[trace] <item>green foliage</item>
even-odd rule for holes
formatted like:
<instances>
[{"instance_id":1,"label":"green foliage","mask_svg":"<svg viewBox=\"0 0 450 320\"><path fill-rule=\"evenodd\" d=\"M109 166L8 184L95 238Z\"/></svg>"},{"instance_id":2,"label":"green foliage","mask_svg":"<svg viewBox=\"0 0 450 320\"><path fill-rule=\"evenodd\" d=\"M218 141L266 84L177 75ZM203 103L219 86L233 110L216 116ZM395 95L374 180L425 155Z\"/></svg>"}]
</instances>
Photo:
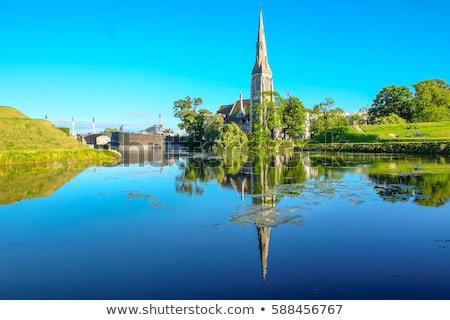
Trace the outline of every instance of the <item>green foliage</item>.
<instances>
[{"instance_id":1,"label":"green foliage","mask_svg":"<svg viewBox=\"0 0 450 320\"><path fill-rule=\"evenodd\" d=\"M355 128L348 126L329 128L325 131L320 134L313 139L314 141L322 143L340 143L369 142L374 142L378 141L378 135L372 134L366 134L357 132Z\"/></svg>"},{"instance_id":2,"label":"green foliage","mask_svg":"<svg viewBox=\"0 0 450 320\"><path fill-rule=\"evenodd\" d=\"M413 97L411 91L405 86L397 86L393 85L384 88L377 94L373 102L372 106L368 111L368 117L369 123L375 123L375 119L377 119L390 116L391 114L395 114L410 122L412 121L414 114L414 105L412 102Z\"/></svg>"},{"instance_id":3,"label":"green foliage","mask_svg":"<svg viewBox=\"0 0 450 320\"><path fill-rule=\"evenodd\" d=\"M303 131L304 133L304 126L306 118L306 110L303 104L299 98L290 96L286 99L282 99L281 102L283 104L282 123L282 129L284 137L290 139L294 138L298 138Z\"/></svg>"},{"instance_id":4,"label":"green foliage","mask_svg":"<svg viewBox=\"0 0 450 320\"><path fill-rule=\"evenodd\" d=\"M419 82L413 85L415 90L414 105L417 111L413 119L417 122L428 122L450 120L450 85L444 81L439 79L432 80L427 80Z\"/></svg>"},{"instance_id":5,"label":"green foliage","mask_svg":"<svg viewBox=\"0 0 450 320\"><path fill-rule=\"evenodd\" d=\"M254 141L252 138L253 143L260 145L259 143L267 141L266 137L269 136L269 140L277 138L277 132L283 125L283 104L281 96L276 92L266 91L261 93L261 99L262 103L258 104L252 106L252 111L254 115L253 120L253 126L252 130L255 134Z\"/></svg>"},{"instance_id":6,"label":"green foliage","mask_svg":"<svg viewBox=\"0 0 450 320\"><path fill-rule=\"evenodd\" d=\"M398 153L411 154L440 155L450 155L450 144L446 142L376 142L372 143L364 142L360 143L356 142L352 143L308 143L301 146L299 148L304 151L311 150L317 151L318 150L330 152L349 153Z\"/></svg>"},{"instance_id":7,"label":"green foliage","mask_svg":"<svg viewBox=\"0 0 450 320\"><path fill-rule=\"evenodd\" d=\"M182 122L178 124L179 128L185 130L188 136L187 141L188 147L192 148L199 147L202 149L210 149L213 145L223 125L223 118L219 115L215 115L206 109L196 110L203 102L201 98L193 98L189 97L175 101L173 109L174 115Z\"/></svg>"},{"instance_id":8,"label":"green foliage","mask_svg":"<svg viewBox=\"0 0 450 320\"><path fill-rule=\"evenodd\" d=\"M386 116L379 117L374 119L373 123L377 125L390 124L406 124L406 120L402 118L395 113L391 113L390 115Z\"/></svg>"},{"instance_id":9,"label":"green foliage","mask_svg":"<svg viewBox=\"0 0 450 320\"><path fill-rule=\"evenodd\" d=\"M214 142L219 136L224 126L223 118L221 115L217 114L211 114L204 118L203 124L204 132L205 139L208 141Z\"/></svg>"},{"instance_id":10,"label":"green foliage","mask_svg":"<svg viewBox=\"0 0 450 320\"><path fill-rule=\"evenodd\" d=\"M282 98L278 92L264 92L261 94L263 103L252 106L252 111L254 115L252 133L250 136L250 142L253 147L263 147L269 145L271 140L288 139L297 138L304 130L304 125L306 117L306 110L299 98L291 96L286 99Z\"/></svg>"},{"instance_id":11,"label":"green foliage","mask_svg":"<svg viewBox=\"0 0 450 320\"><path fill-rule=\"evenodd\" d=\"M262 148L270 144L271 134L268 129L265 128L262 121L261 122L259 116L261 113L261 105L257 104L252 106L252 110L254 114L252 132L249 136L250 145L254 148Z\"/></svg>"},{"instance_id":12,"label":"green foliage","mask_svg":"<svg viewBox=\"0 0 450 320\"><path fill-rule=\"evenodd\" d=\"M402 86L399 87L394 85L384 88L378 93L373 102L372 106L369 110L369 123L374 124L376 119L389 116L394 113L409 122L430 122L450 120L450 85L443 80L439 79L432 79L418 82L413 85L415 91L413 95L409 88Z\"/></svg>"},{"instance_id":13,"label":"green foliage","mask_svg":"<svg viewBox=\"0 0 450 320\"><path fill-rule=\"evenodd\" d=\"M311 128L313 132L317 135L322 133L333 127L344 126L348 126L348 121L343 110L340 108L334 106L335 103L333 99L327 97L322 103L317 104L313 107Z\"/></svg>"},{"instance_id":14,"label":"green foliage","mask_svg":"<svg viewBox=\"0 0 450 320\"><path fill-rule=\"evenodd\" d=\"M180 99L174 102L173 111L175 117L181 121L178 125L179 129L186 130L187 134L190 134L193 129L195 120L198 114L196 108L204 103L201 98L192 98L188 96L184 99Z\"/></svg>"},{"instance_id":15,"label":"green foliage","mask_svg":"<svg viewBox=\"0 0 450 320\"><path fill-rule=\"evenodd\" d=\"M246 133L242 131L236 123L231 123L223 125L220 131L213 148L215 151L234 152L240 152L248 150L248 138Z\"/></svg>"},{"instance_id":16,"label":"green foliage","mask_svg":"<svg viewBox=\"0 0 450 320\"><path fill-rule=\"evenodd\" d=\"M105 128L103 131L103 133L108 133L116 132L120 131L116 128Z\"/></svg>"}]
</instances>

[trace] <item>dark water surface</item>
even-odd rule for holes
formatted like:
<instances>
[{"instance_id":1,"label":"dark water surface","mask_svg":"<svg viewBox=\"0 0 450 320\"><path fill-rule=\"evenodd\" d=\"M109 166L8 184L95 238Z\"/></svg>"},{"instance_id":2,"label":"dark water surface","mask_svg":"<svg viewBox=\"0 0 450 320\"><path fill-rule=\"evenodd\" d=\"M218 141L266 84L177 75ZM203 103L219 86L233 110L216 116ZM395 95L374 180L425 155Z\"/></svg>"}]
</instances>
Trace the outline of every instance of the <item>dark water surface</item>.
<instances>
[{"instance_id":1,"label":"dark water surface","mask_svg":"<svg viewBox=\"0 0 450 320\"><path fill-rule=\"evenodd\" d=\"M402 155L324 155L287 152L276 156L244 155L224 158L204 157L192 158L168 157L160 161L104 167L89 167L51 164L29 167L0 167L0 299L450 299L450 159L443 157L428 158Z\"/></svg>"}]
</instances>

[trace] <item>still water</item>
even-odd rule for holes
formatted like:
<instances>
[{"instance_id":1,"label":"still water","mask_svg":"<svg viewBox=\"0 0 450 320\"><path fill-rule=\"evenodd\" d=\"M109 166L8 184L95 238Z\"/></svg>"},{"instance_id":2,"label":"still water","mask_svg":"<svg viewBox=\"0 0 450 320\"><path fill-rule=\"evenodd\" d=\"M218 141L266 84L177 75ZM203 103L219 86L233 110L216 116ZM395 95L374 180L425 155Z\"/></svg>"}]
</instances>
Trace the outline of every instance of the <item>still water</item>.
<instances>
[{"instance_id":1,"label":"still water","mask_svg":"<svg viewBox=\"0 0 450 320\"><path fill-rule=\"evenodd\" d=\"M112 167L59 164L0 167L0 299L450 299L450 158L397 155L336 155L295 153L291 151L275 155L247 154L224 157L192 156L167 156L138 163L128 157L123 164Z\"/></svg>"}]
</instances>

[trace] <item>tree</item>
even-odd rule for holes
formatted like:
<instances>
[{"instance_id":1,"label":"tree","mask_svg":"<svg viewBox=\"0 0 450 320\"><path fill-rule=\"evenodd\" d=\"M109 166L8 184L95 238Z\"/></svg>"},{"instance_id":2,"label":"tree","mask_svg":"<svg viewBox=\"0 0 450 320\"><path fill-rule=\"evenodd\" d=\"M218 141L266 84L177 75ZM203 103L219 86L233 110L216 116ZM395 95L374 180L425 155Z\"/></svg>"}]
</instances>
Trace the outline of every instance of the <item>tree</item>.
<instances>
[{"instance_id":1,"label":"tree","mask_svg":"<svg viewBox=\"0 0 450 320\"><path fill-rule=\"evenodd\" d=\"M204 135L206 142L207 143L211 146L215 145L215 141L220 135L224 125L224 121L222 116L218 114L211 114L204 119L203 124Z\"/></svg>"},{"instance_id":2,"label":"tree","mask_svg":"<svg viewBox=\"0 0 450 320\"><path fill-rule=\"evenodd\" d=\"M265 121L264 121L259 117L263 116L262 109L262 104L257 104L252 106L253 119L252 124L252 130L249 136L250 143L253 147L257 148L261 148L270 144L271 135L268 129L265 125Z\"/></svg>"},{"instance_id":3,"label":"tree","mask_svg":"<svg viewBox=\"0 0 450 320\"><path fill-rule=\"evenodd\" d=\"M214 142L217 138L223 126L223 117L206 109L197 109L203 102L201 98L192 98L188 96L186 98L175 101L173 109L175 117L176 117L182 121L178 125L179 128L185 130L187 134L187 143L190 148L199 147L202 149L210 149L214 144Z\"/></svg>"},{"instance_id":4,"label":"tree","mask_svg":"<svg viewBox=\"0 0 450 320\"><path fill-rule=\"evenodd\" d=\"M288 139L296 138L304 131L304 127L306 116L306 110L299 98L290 96L286 99L282 98L278 92L262 92L262 99L263 103L252 106L252 109L254 115L252 132L251 137L252 144L256 146L266 146L270 140L283 138Z\"/></svg>"},{"instance_id":5,"label":"tree","mask_svg":"<svg viewBox=\"0 0 450 320\"><path fill-rule=\"evenodd\" d=\"M209 110L205 109L201 109L196 112L194 116L194 120L191 126L189 128L188 126L190 136L197 142L203 142L208 140L205 134L205 122L212 114Z\"/></svg>"},{"instance_id":6,"label":"tree","mask_svg":"<svg viewBox=\"0 0 450 320\"><path fill-rule=\"evenodd\" d=\"M176 117L182 122L178 124L179 129L185 130L188 135L189 135L193 132L189 132L194 128L193 125L196 119L197 114L197 110L196 112L197 107L203 104L202 98L192 98L188 95L185 99L181 99L174 102L173 110L175 118Z\"/></svg>"},{"instance_id":7,"label":"tree","mask_svg":"<svg viewBox=\"0 0 450 320\"><path fill-rule=\"evenodd\" d=\"M312 119L311 129L316 135L321 133L332 127L347 126L348 122L344 112L342 109L334 106L335 102L332 98L326 98L324 101L314 106L312 112Z\"/></svg>"},{"instance_id":8,"label":"tree","mask_svg":"<svg viewBox=\"0 0 450 320\"><path fill-rule=\"evenodd\" d=\"M415 93L413 101L417 111L415 115L414 120L419 122L422 121L426 122L431 121L441 121L450 119L450 85L444 81L439 79L434 79L432 80L426 80L414 84Z\"/></svg>"},{"instance_id":9,"label":"tree","mask_svg":"<svg viewBox=\"0 0 450 320\"><path fill-rule=\"evenodd\" d=\"M231 152L236 151L240 152L248 149L248 138L246 133L240 129L236 123L229 123L223 125L221 129L213 147L215 151L222 151Z\"/></svg>"},{"instance_id":10,"label":"tree","mask_svg":"<svg viewBox=\"0 0 450 320\"><path fill-rule=\"evenodd\" d=\"M290 96L286 99L281 99L283 104L282 122L283 128L282 130L285 138L289 138L290 139L294 138L298 138L301 133L304 132L305 126L304 128L306 117L306 110L303 104L299 98Z\"/></svg>"},{"instance_id":11,"label":"tree","mask_svg":"<svg viewBox=\"0 0 450 320\"><path fill-rule=\"evenodd\" d=\"M278 137L278 132L282 127L283 104L281 96L276 92L269 91L261 92L261 98L262 104L254 106L253 110L260 124L262 129L269 133L271 139L274 139Z\"/></svg>"},{"instance_id":12,"label":"tree","mask_svg":"<svg viewBox=\"0 0 450 320\"><path fill-rule=\"evenodd\" d=\"M376 118L388 116L394 113L406 120L406 121L411 122L415 111L414 109L414 105L412 101L413 96L409 88L405 86L399 86L392 85L382 89L376 96L373 101L372 106L368 111L368 119L369 123L373 123Z\"/></svg>"},{"instance_id":13,"label":"tree","mask_svg":"<svg viewBox=\"0 0 450 320\"><path fill-rule=\"evenodd\" d=\"M262 102L252 106L253 119L252 124L251 144L256 147L266 146L272 138L273 139L278 138L278 134L282 127L282 122L283 106L280 95L276 92L268 91L260 93Z\"/></svg>"}]
</instances>

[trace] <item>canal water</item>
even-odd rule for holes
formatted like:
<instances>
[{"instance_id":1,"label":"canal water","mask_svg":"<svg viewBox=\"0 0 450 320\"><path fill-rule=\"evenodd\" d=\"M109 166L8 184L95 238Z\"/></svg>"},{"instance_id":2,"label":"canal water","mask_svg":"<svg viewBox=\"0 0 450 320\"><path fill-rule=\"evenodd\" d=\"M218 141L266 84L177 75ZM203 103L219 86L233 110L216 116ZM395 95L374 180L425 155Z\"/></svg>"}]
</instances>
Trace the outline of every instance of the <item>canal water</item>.
<instances>
[{"instance_id":1,"label":"canal water","mask_svg":"<svg viewBox=\"0 0 450 320\"><path fill-rule=\"evenodd\" d=\"M0 166L0 299L450 299L450 158L390 155L297 153L289 152L271 155L255 153L223 156L205 155L164 155L160 157L124 157L124 163L112 167L54 163L29 166Z\"/></svg>"}]
</instances>

